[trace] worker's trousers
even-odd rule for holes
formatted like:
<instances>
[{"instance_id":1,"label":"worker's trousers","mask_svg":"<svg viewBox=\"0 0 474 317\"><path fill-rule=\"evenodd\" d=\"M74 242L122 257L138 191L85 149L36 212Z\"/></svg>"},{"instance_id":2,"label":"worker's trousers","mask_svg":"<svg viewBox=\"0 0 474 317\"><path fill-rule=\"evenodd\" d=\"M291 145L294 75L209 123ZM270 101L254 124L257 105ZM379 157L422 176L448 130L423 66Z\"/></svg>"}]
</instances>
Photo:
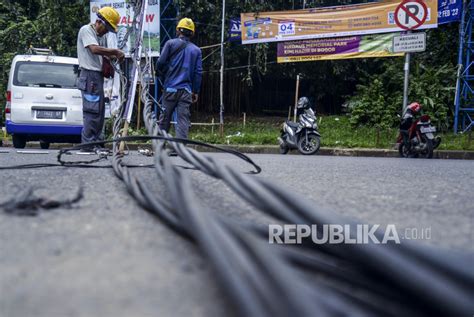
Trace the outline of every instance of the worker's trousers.
<instances>
[{"instance_id":1,"label":"worker's trousers","mask_svg":"<svg viewBox=\"0 0 474 317\"><path fill-rule=\"evenodd\" d=\"M192 102L192 94L184 89L181 89L176 92L165 92L163 97L163 101L164 109L160 116L159 125L161 130L169 131L171 121L173 113L176 108L177 114L177 124L175 125L176 137L179 138L188 138L188 134L190 126L190 106Z\"/></svg>"},{"instance_id":2,"label":"worker's trousers","mask_svg":"<svg viewBox=\"0 0 474 317\"><path fill-rule=\"evenodd\" d=\"M83 107L83 119L82 142L83 143L102 141L104 138L103 131L105 111L104 94L103 88L104 80L101 72L81 69L79 78L78 79L78 89L81 90Z\"/></svg>"}]
</instances>

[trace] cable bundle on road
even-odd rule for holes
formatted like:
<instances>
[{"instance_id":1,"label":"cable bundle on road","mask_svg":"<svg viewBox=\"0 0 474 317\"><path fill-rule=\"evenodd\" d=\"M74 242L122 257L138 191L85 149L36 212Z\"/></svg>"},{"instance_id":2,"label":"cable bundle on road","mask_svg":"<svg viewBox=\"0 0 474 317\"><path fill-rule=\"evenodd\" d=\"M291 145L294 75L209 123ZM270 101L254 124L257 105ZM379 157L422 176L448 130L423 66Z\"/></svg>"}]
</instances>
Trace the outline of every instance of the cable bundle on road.
<instances>
[{"instance_id":1,"label":"cable bundle on road","mask_svg":"<svg viewBox=\"0 0 474 317\"><path fill-rule=\"evenodd\" d=\"M152 100L145 80L140 98L145 105L143 116L146 128L151 136L154 153L155 173L166 189L164 193L153 192L123 164L123 155L114 144L113 166L118 177L123 180L129 193L146 209L156 215L177 232L196 243L212 263L226 291L236 303L241 315L246 316L429 316L470 316L474 310L474 305L472 301L474 278L471 259L463 257L458 258L417 245L405 243L401 244L315 244L307 240L301 245L282 245L268 244L268 227L242 222L208 210L194 192L189 175L173 163L166 153L164 139L176 151L181 158L197 170L222 181L240 197L256 209L273 218L275 223L316 225L333 224L347 225L355 231L356 223L332 213L321 210L306 199L262 178L257 178L243 174L228 166L221 164L213 157L204 155L183 145L191 141L174 139L167 133L159 129L152 111ZM142 71L149 69L149 57ZM115 137L120 132L115 128Z\"/></svg>"},{"instance_id":2,"label":"cable bundle on road","mask_svg":"<svg viewBox=\"0 0 474 317\"><path fill-rule=\"evenodd\" d=\"M264 227L247 226L218 214L213 214L201 207L198 198L194 196L189 177L181 170L173 165L163 149L163 145L155 141L153 145L156 153L155 162L157 174L169 191L171 204L155 212L180 232L196 241L211 259L230 293L238 301L244 315L306 315L316 311L323 316L356 315L365 316L369 315L404 316L463 315L472 309L471 295L474 278L471 270L462 269L463 265L469 265L469 259L446 261L443 255L436 255L420 246L391 244L383 245L366 244L344 245L314 245L308 242L303 246L279 245L268 245L268 230ZM274 218L278 223L301 224L349 224L353 230L355 223L333 214L319 210L304 198L262 178L250 177L216 161L213 157L203 155L178 143L170 142L179 156L198 170L223 181L243 199L253 206ZM169 135L159 129L153 119L150 102L145 108L144 117L150 134ZM160 194L147 195L152 201Z\"/></svg>"}]
</instances>

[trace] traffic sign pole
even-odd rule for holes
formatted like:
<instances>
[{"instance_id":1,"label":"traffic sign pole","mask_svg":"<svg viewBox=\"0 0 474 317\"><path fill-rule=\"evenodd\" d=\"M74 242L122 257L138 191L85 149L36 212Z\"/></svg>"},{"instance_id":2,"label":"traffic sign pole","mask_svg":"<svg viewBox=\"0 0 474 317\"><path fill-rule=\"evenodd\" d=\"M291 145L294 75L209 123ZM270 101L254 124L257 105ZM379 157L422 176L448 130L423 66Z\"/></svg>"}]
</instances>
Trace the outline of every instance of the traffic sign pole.
<instances>
[{"instance_id":1,"label":"traffic sign pole","mask_svg":"<svg viewBox=\"0 0 474 317\"><path fill-rule=\"evenodd\" d=\"M405 71L404 78L404 83L403 102L402 115L403 115L408 105L408 97L409 81L410 69L410 65L411 53L407 52L405 58L404 73ZM411 30L406 33L411 34Z\"/></svg>"},{"instance_id":2,"label":"traffic sign pole","mask_svg":"<svg viewBox=\"0 0 474 317\"><path fill-rule=\"evenodd\" d=\"M404 83L403 102L402 115L403 115L408 105L408 93L409 83L410 65L411 53L406 53L405 59L404 72L405 70Z\"/></svg>"},{"instance_id":3,"label":"traffic sign pole","mask_svg":"<svg viewBox=\"0 0 474 317\"><path fill-rule=\"evenodd\" d=\"M427 19L428 9L425 3L421 0L405 0L399 5L395 11L395 21L398 26L403 29L407 30L407 33L410 34L412 30L417 28L423 24ZM408 105L409 80L410 70L410 62L411 56L410 52L407 52L405 57L404 72L404 84L402 116L405 111Z\"/></svg>"}]
</instances>

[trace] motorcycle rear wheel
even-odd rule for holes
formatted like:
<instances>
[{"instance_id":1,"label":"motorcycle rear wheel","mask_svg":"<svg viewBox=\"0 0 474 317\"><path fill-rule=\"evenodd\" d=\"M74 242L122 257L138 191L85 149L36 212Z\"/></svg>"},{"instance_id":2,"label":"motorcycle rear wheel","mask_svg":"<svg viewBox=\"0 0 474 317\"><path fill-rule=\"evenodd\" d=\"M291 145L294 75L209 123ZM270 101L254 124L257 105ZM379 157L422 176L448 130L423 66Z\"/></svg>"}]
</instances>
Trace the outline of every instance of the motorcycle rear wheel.
<instances>
[{"instance_id":1,"label":"motorcycle rear wheel","mask_svg":"<svg viewBox=\"0 0 474 317\"><path fill-rule=\"evenodd\" d=\"M300 140L298 142L298 149L301 154L306 155L312 155L314 154L319 150L320 146L320 140L319 136L314 133L307 134L308 142L306 142L306 138L305 136L301 136Z\"/></svg>"},{"instance_id":2,"label":"motorcycle rear wheel","mask_svg":"<svg viewBox=\"0 0 474 317\"><path fill-rule=\"evenodd\" d=\"M426 148L424 151L420 152L420 156L424 158L428 158L428 159L433 157L433 140L423 137L423 140L426 144Z\"/></svg>"},{"instance_id":3,"label":"motorcycle rear wheel","mask_svg":"<svg viewBox=\"0 0 474 317\"><path fill-rule=\"evenodd\" d=\"M399 149L398 147L400 157L408 158L411 157L411 153L407 150L407 147L403 142L399 144Z\"/></svg>"}]
</instances>

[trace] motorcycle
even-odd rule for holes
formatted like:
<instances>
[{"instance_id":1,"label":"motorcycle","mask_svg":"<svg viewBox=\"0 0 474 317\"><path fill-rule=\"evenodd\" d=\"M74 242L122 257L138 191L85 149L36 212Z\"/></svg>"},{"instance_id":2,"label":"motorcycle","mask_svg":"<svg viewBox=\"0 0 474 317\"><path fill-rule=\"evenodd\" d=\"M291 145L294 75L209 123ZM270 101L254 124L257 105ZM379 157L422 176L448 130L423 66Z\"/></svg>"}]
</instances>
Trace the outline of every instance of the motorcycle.
<instances>
[{"instance_id":1,"label":"motorcycle","mask_svg":"<svg viewBox=\"0 0 474 317\"><path fill-rule=\"evenodd\" d=\"M408 130L401 130L397 139L399 153L401 157L416 157L433 158L433 150L439 146L441 139L439 136L434 136L436 129L431 123L429 115L422 115L421 117L413 122Z\"/></svg>"},{"instance_id":2,"label":"motorcycle","mask_svg":"<svg viewBox=\"0 0 474 317\"><path fill-rule=\"evenodd\" d=\"M287 154L290 149L298 149L299 152L304 155L311 155L316 153L320 147L320 138L321 136L318 130L315 113L311 108L306 108L303 113L299 115L299 121L298 123L287 120L282 124L281 135L278 139L280 144L280 154Z\"/></svg>"}]
</instances>

